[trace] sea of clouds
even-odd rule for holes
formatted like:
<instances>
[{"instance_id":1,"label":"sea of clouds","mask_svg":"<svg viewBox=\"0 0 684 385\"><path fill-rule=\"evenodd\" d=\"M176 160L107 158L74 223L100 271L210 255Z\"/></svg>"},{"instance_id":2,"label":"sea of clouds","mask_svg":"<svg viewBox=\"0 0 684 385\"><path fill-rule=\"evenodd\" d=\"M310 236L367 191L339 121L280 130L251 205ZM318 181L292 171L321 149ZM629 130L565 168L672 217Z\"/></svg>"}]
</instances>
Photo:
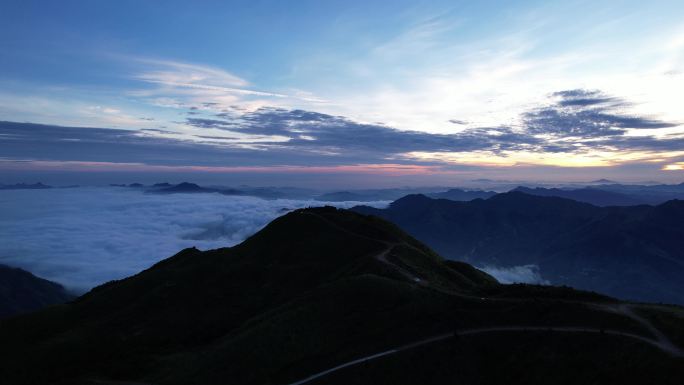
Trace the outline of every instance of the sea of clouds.
<instances>
[{"instance_id":1,"label":"sea of clouds","mask_svg":"<svg viewBox=\"0 0 684 385\"><path fill-rule=\"evenodd\" d=\"M132 275L185 248L194 246L203 250L235 245L256 232L275 218L293 209L312 206L331 205L347 209L361 202L325 202L284 199L269 200L246 196L228 196L217 194L175 194L169 195L147 194L140 190L111 187L85 187L81 188L34 190L0 190L0 263L23 268L41 277L58 282L75 292L83 292L99 284ZM373 207L385 207L389 202L362 202Z\"/></svg>"},{"instance_id":2,"label":"sea of clouds","mask_svg":"<svg viewBox=\"0 0 684 385\"><path fill-rule=\"evenodd\" d=\"M550 285L549 281L542 278L539 266L532 264L528 264L526 265L512 266L508 267L496 266L489 266L479 267L477 268L484 271L496 278L499 282L504 284L519 283Z\"/></svg>"}]
</instances>

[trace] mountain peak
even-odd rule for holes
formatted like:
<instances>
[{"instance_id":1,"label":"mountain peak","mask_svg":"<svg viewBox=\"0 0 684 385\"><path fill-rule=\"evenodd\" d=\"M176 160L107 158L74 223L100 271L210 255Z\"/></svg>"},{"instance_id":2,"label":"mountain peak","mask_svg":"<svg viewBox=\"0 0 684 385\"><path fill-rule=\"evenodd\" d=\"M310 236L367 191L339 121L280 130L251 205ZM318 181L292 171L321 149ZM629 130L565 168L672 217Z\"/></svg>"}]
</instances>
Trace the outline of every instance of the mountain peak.
<instances>
[{"instance_id":1,"label":"mountain peak","mask_svg":"<svg viewBox=\"0 0 684 385\"><path fill-rule=\"evenodd\" d=\"M530 338L525 346L536 340L547 352L550 345L557 357L566 358L547 326L562 328L566 319L597 331L586 335L593 342L610 350L610 337L598 336L598 327L622 331L629 322L618 314L607 317L602 308L613 309L617 304L609 298L564 288L499 285L492 277L466 263L446 261L399 228L379 218L331 207L298 209L278 218L238 246L206 251L187 249L132 277L102 285L71 303L19 318L3 320L0 329L0 356L5 364L0 369L0 376L6 384L61 383L140 383L179 384L185 383L224 384L228 378L231 383L252 384L292 383L332 367L399 346L455 336L454 328L478 331L491 327L527 336L529 325L545 331L544 339ZM490 350L520 345L500 335ZM428 359L418 367L423 374L432 371L435 367ZM533 361L527 349L518 352ZM437 200L464 208L469 205ZM421 195L409 199L426 200ZM466 366L472 361L466 353ZM643 348L641 344L627 353Z\"/></svg>"},{"instance_id":2,"label":"mountain peak","mask_svg":"<svg viewBox=\"0 0 684 385\"><path fill-rule=\"evenodd\" d=\"M182 182L178 184L175 187L179 189L199 189L202 188L198 185L194 183L188 182Z\"/></svg>"}]
</instances>

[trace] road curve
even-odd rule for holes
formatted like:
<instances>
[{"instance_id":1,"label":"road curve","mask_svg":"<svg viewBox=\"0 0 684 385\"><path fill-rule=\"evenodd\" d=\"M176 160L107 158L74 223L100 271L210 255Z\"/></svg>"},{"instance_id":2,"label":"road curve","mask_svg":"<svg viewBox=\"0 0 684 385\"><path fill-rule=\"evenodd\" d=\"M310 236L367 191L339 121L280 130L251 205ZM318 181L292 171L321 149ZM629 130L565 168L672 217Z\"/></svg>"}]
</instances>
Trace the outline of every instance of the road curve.
<instances>
[{"instance_id":1,"label":"road curve","mask_svg":"<svg viewBox=\"0 0 684 385\"><path fill-rule=\"evenodd\" d=\"M456 336L471 335L492 332L521 331L545 331L568 332L598 333L621 336L636 339L653 346L676 357L684 357L684 352L672 344L667 339L663 340L656 340L635 334L609 329L602 329L582 327L554 327L532 326L505 326L501 327L494 327L467 329L455 332L443 334L422 340L406 345L364 357L342 364L310 376L304 379L288 384L289 385L302 385L336 371L365 362L411 349L420 346L447 339ZM657 338L661 337L656 334Z\"/></svg>"}]
</instances>

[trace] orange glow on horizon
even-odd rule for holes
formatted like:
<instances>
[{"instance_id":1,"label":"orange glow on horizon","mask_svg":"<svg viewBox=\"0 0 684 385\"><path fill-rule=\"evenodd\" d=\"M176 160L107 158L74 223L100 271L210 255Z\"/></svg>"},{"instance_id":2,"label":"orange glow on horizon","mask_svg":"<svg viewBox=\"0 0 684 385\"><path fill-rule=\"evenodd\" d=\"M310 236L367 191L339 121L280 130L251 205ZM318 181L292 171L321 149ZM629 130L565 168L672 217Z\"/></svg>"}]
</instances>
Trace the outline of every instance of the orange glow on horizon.
<instances>
[{"instance_id":1,"label":"orange glow on horizon","mask_svg":"<svg viewBox=\"0 0 684 385\"><path fill-rule=\"evenodd\" d=\"M270 166L179 166L151 165L140 163L90 162L84 161L17 161L5 160L0 162L0 169L11 170L50 170L92 172L110 171L115 172L136 172L145 171L168 172L197 172L220 173L348 173L382 175L421 175L451 173L455 171L446 171L437 166L394 164L363 164L328 166L304 166L292 165Z\"/></svg>"}]
</instances>

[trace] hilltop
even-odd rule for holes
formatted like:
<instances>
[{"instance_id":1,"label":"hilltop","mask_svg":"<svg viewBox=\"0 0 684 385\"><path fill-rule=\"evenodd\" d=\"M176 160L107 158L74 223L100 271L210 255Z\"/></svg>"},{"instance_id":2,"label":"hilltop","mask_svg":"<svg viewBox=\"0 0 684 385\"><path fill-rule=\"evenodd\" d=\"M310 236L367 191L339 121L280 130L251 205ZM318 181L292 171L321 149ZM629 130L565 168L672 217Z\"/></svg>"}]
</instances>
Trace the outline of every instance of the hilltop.
<instances>
[{"instance_id":1,"label":"hilltop","mask_svg":"<svg viewBox=\"0 0 684 385\"><path fill-rule=\"evenodd\" d=\"M479 266L508 267L535 264L539 266L542 277L555 284L562 284L628 299L682 304L684 289L684 226L681 220L684 216L684 201L674 200L657 206L599 207L563 198L537 196L515 191L496 195L489 199L460 202L433 199L420 195L407 196L394 202L385 210L358 206L354 211L378 216L391 221L447 258L464 261Z\"/></svg>"},{"instance_id":2,"label":"hilltop","mask_svg":"<svg viewBox=\"0 0 684 385\"><path fill-rule=\"evenodd\" d=\"M428 383L436 369L446 366L463 369L490 357L473 351L483 341L478 336L502 332L500 343L489 348L501 355L522 340L529 349L519 353L521 361L532 360L550 349L557 359L572 361L559 376L571 371L590 375L597 370L608 379L626 379L633 384L640 374L660 383L677 383L684 371L678 349L658 340L648 327L627 313L618 301L602 295L560 287L501 285L490 276L465 263L447 261L392 224L378 218L328 207L296 210L277 219L238 246L207 251L189 248L131 277L99 286L71 303L0 322L1 376L5 384L65 383L74 384L118 383L173 384L289 384L349 361L420 341L425 358L410 367L411 377L389 369L386 378L407 384L418 375ZM567 333L579 333L596 348L588 352L562 348ZM495 380L509 364L489 360L490 373L482 373L482 379ZM473 355L442 356L443 343L455 343ZM534 369L508 383L543 383ZM612 349L622 352L619 359L594 354ZM649 317L662 316L667 309L656 307ZM544 329L547 337L541 339L530 327ZM387 356L388 362L401 362L405 355ZM667 330L667 339L682 331L677 327ZM344 372L317 381L333 381ZM459 340L452 337L454 330L464 334Z\"/></svg>"}]
</instances>

